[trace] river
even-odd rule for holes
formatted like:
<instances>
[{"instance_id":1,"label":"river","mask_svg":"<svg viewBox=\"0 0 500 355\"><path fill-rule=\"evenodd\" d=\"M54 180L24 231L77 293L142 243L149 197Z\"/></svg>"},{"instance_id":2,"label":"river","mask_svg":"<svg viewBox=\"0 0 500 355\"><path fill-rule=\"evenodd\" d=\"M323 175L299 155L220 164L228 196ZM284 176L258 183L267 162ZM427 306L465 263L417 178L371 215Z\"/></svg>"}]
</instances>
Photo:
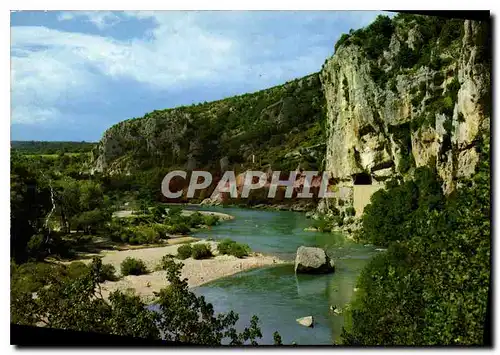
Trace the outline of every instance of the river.
<instances>
[{"instance_id":1,"label":"river","mask_svg":"<svg viewBox=\"0 0 500 355\"><path fill-rule=\"evenodd\" d=\"M343 235L315 232L305 232L304 228L310 226L312 221L306 218L304 213L285 211L272 211L225 207L209 207L189 206L188 209L199 209L226 213L235 216L234 220L223 222L209 230L200 231L192 235L201 238L211 238L215 240L230 238L238 242L247 243L254 251L278 256L283 259L293 261L297 248L302 245L324 247L335 261L336 269L335 273L323 275L295 275L293 264L283 265L244 272L206 284L193 290L196 294L204 296L213 305L217 313L233 310L241 316L237 327L240 331L248 323L253 314L259 317L263 338L258 340L259 344L273 344L273 331L279 332L285 345L294 342L300 345L328 345L339 341L344 319L329 312L329 305L343 307L353 296L356 279L364 265L377 252L373 246L364 246L345 239ZM315 322L314 328L306 328L296 322L297 318L313 315Z\"/></svg>"}]
</instances>

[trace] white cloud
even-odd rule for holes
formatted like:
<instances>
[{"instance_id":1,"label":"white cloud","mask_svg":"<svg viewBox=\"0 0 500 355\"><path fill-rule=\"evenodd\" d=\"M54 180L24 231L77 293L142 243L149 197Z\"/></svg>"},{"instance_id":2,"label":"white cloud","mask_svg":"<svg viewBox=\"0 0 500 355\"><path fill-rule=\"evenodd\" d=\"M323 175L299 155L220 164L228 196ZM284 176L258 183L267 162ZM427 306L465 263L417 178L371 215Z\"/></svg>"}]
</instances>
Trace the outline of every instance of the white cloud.
<instances>
[{"instance_id":1,"label":"white cloud","mask_svg":"<svg viewBox=\"0 0 500 355\"><path fill-rule=\"evenodd\" d=\"M119 40L109 37L31 26L16 26L11 29L12 92L13 122L38 122L50 119L60 119L62 114L58 107L68 103L87 93L92 93L100 80L127 79L151 86L159 90L179 90L210 83L246 83L249 88L257 86L263 87L296 76L300 73L306 74L318 70L322 62L334 50L329 31L335 24L335 19L348 20L356 28L367 24L375 17L374 13L340 13L333 17L320 12L291 17L289 24L278 33L272 32L276 22L274 13L249 13L241 12L204 14L200 12L127 12L118 14L109 12L61 12L58 20L69 21L82 16L102 30L117 23L123 18L152 21L153 25L147 36L126 40ZM324 32L312 33L305 27L324 21ZM331 50L327 52L323 43L327 38Z\"/></svg>"},{"instance_id":2,"label":"white cloud","mask_svg":"<svg viewBox=\"0 0 500 355\"><path fill-rule=\"evenodd\" d=\"M58 15L58 21L68 21L73 20L80 17L86 18L86 20L96 26L98 29L103 30L107 28L115 25L121 21L119 17L115 14L109 11L73 11L69 12L63 12Z\"/></svg>"}]
</instances>

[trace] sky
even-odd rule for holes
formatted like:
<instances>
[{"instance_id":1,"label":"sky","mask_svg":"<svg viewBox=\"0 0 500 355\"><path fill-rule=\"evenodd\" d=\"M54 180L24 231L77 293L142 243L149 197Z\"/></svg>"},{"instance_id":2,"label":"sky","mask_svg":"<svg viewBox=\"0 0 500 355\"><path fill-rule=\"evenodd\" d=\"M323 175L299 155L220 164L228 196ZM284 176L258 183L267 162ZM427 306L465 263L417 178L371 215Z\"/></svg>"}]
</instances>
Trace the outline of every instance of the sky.
<instances>
[{"instance_id":1,"label":"sky","mask_svg":"<svg viewBox=\"0 0 500 355\"><path fill-rule=\"evenodd\" d=\"M150 111L214 100L267 88L319 71L325 60L333 54L335 43L342 33L368 25L381 12L371 11L128 11L121 12L99 11L23 11L11 13L11 140L98 141L106 129L116 123L129 118L140 117Z\"/></svg>"}]
</instances>

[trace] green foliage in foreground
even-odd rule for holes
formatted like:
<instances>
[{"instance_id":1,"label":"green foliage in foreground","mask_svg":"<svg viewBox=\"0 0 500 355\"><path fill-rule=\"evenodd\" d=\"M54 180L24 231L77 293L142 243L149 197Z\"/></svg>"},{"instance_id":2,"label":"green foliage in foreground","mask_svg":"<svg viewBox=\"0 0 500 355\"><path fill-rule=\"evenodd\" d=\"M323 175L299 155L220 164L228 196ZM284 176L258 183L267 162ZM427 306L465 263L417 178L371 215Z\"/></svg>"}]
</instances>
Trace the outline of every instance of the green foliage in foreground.
<instances>
[{"instance_id":1,"label":"green foliage in foreground","mask_svg":"<svg viewBox=\"0 0 500 355\"><path fill-rule=\"evenodd\" d=\"M127 257L126 259L122 261L121 266L121 273L123 276L130 275L139 275L146 274L149 272L145 264L142 260L133 258L131 257Z\"/></svg>"},{"instance_id":2,"label":"green foliage in foreground","mask_svg":"<svg viewBox=\"0 0 500 355\"><path fill-rule=\"evenodd\" d=\"M234 328L239 316L232 311L225 314L215 314L212 304L206 302L203 296L198 297L188 289L187 281L180 278L182 264L177 264L170 257L164 261L169 285L156 294L155 302L159 307L158 311L149 310L138 296L114 291L106 301L100 292L99 281L101 279L102 265L101 259L95 258L85 273L76 278L54 279L44 287L38 288L37 296L34 298L30 290L11 289L11 320L16 323L30 325L42 325L47 327L104 333L153 339L164 339L170 341L178 341L209 346L220 345L223 341L230 345L257 344L256 339L263 337L255 315L251 320L250 325L240 333ZM282 339L276 332L274 336L275 341Z\"/></svg>"},{"instance_id":3,"label":"green foliage in foreground","mask_svg":"<svg viewBox=\"0 0 500 355\"><path fill-rule=\"evenodd\" d=\"M463 186L453 193L440 208L405 210L409 214L406 224L407 237L399 240L390 239L388 251L374 258L362 272L357 285L359 289L349 316L353 323L343 331L344 343L350 345L478 345L483 343L483 338L490 282L491 258L490 219L491 215L490 192L489 145L483 152L483 159L473 180L462 182ZM399 195L385 201L391 205L394 200L407 198L407 190L394 188L391 193ZM385 230L398 229L399 219L386 219ZM428 195L423 201L429 201Z\"/></svg>"},{"instance_id":4,"label":"green foliage in foreground","mask_svg":"<svg viewBox=\"0 0 500 355\"><path fill-rule=\"evenodd\" d=\"M219 243L217 247L220 254L225 255L231 255L235 256L239 258L242 258L249 255L250 251L250 247L246 244L244 244L238 243L230 239L224 239Z\"/></svg>"}]
</instances>

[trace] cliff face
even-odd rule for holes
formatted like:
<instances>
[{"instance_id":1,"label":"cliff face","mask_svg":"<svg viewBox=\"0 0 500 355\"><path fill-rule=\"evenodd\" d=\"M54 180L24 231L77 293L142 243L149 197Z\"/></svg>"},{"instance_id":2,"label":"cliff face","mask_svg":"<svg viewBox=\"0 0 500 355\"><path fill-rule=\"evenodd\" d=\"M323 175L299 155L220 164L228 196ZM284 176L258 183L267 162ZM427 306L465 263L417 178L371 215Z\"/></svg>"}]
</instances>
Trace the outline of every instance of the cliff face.
<instances>
[{"instance_id":1,"label":"cliff face","mask_svg":"<svg viewBox=\"0 0 500 355\"><path fill-rule=\"evenodd\" d=\"M363 176L376 182L398 175L410 174L414 168L426 165L435 165L439 174L444 180L444 190L448 192L453 189L457 178L471 176L479 157L474 147L480 134L489 134L490 115L488 106L490 87L490 70L485 51L485 41L488 28L474 21L450 20L439 24L422 16L400 15L395 18L344 37L334 56L326 61L320 74L327 110L327 136L326 169L340 184L353 185L357 177ZM381 36L376 44L371 47L369 42L373 36Z\"/></svg>"},{"instance_id":2,"label":"cliff face","mask_svg":"<svg viewBox=\"0 0 500 355\"><path fill-rule=\"evenodd\" d=\"M126 173L154 168L216 169L243 168L285 170L294 170L298 165L312 163L312 168L318 168L324 156L324 129L320 126L324 120L324 103L318 73L285 84L254 93L229 98L213 102L152 112L143 117L120 122L107 130L94 152L94 171L117 173Z\"/></svg>"}]
</instances>

